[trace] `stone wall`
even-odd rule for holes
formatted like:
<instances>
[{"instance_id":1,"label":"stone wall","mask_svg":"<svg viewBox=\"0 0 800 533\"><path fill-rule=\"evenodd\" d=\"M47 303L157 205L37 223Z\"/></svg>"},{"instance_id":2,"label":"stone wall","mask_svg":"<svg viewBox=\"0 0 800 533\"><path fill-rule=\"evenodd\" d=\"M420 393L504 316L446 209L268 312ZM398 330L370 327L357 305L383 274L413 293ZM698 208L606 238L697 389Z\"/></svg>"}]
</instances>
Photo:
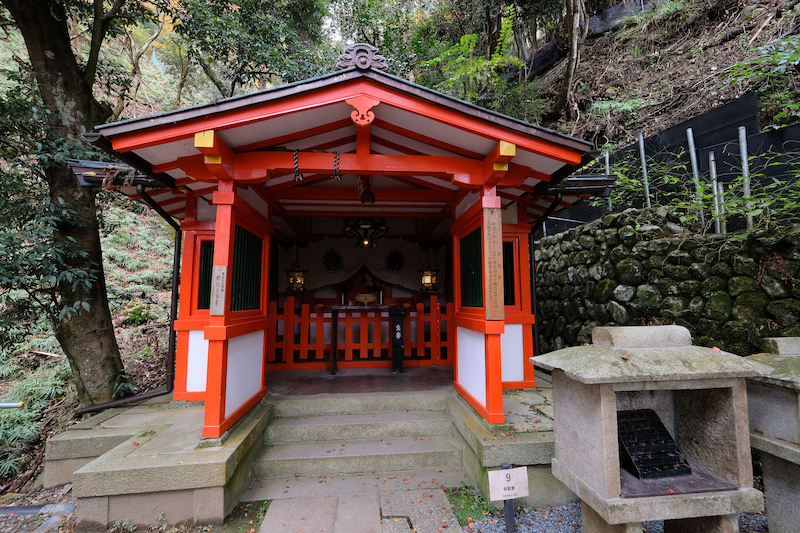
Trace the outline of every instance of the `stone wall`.
<instances>
[{"instance_id":1,"label":"stone wall","mask_svg":"<svg viewBox=\"0 0 800 533\"><path fill-rule=\"evenodd\" d=\"M603 218L560 234L541 239L535 251L540 351L545 352L591 342L591 328L600 325L630 325L677 324L685 326L692 332L694 343L746 355L760 351L763 337L800 336L800 264L800 226L726 236L690 234L670 219L668 209L631 210L607 215Z\"/></svg>"}]
</instances>

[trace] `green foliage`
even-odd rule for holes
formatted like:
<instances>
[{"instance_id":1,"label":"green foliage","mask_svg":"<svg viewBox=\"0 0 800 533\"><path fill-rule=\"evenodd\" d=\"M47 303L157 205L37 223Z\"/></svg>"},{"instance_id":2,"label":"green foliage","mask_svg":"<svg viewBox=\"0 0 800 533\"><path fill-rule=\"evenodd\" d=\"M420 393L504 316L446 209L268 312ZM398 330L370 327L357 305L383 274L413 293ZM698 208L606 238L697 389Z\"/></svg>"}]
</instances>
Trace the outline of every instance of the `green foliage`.
<instances>
[{"instance_id":1,"label":"green foliage","mask_svg":"<svg viewBox=\"0 0 800 533\"><path fill-rule=\"evenodd\" d=\"M23 456L31 442L40 438L41 428L41 414L49 404L66 394L69 386L69 367L65 360L49 361L33 371L27 370L25 379L20 382L4 397L3 401L25 402L23 409L0 409L0 480L16 474L22 462ZM17 362L12 359L9 353L0 356L8 366L17 366Z\"/></svg>"},{"instance_id":2,"label":"green foliage","mask_svg":"<svg viewBox=\"0 0 800 533\"><path fill-rule=\"evenodd\" d=\"M509 116L532 123L538 123L542 118L546 105L546 100L542 95L537 82L520 81L515 85L509 84L497 86L502 89L492 93L488 102L483 101L479 102L485 105L491 109Z\"/></svg>"},{"instance_id":3,"label":"green foliage","mask_svg":"<svg viewBox=\"0 0 800 533\"><path fill-rule=\"evenodd\" d=\"M419 68L420 62L430 57L429 50L436 45L436 28L431 26L429 18L423 15L419 5L415 2L404 0L389 2L382 0L335 0L331 5L332 29L340 34L343 41L364 42L377 47L381 55L386 57L390 73L397 76L406 77L413 76L414 71ZM342 41L340 48L346 46Z\"/></svg>"},{"instance_id":4,"label":"green foliage","mask_svg":"<svg viewBox=\"0 0 800 533\"><path fill-rule=\"evenodd\" d=\"M800 40L795 36L789 36L756 49L753 56L733 66L727 74L727 84L745 83L757 87L762 98L770 102L775 112L773 118L775 125L788 124L797 121L800 116L800 92L797 87L800 76Z\"/></svg>"},{"instance_id":5,"label":"green foliage","mask_svg":"<svg viewBox=\"0 0 800 533\"><path fill-rule=\"evenodd\" d=\"M286 83L310 77L321 73L319 49L311 45L320 40L323 18L327 12L324 0L239 0L232 2L225 0L179 0L176 4L176 33L183 38L182 44L209 76L225 97L235 95L238 88L252 89L263 83Z\"/></svg>"},{"instance_id":6,"label":"green foliage","mask_svg":"<svg viewBox=\"0 0 800 533\"><path fill-rule=\"evenodd\" d=\"M132 308L124 312L123 315L127 324L137 326L145 324L151 319L150 304L145 307L140 305Z\"/></svg>"},{"instance_id":7,"label":"green foliage","mask_svg":"<svg viewBox=\"0 0 800 533\"><path fill-rule=\"evenodd\" d=\"M137 527L130 519L126 519L123 521L116 521L113 525L109 530L109 533L131 533L137 531Z\"/></svg>"},{"instance_id":8,"label":"green foliage","mask_svg":"<svg viewBox=\"0 0 800 533\"><path fill-rule=\"evenodd\" d=\"M481 519L486 515L490 513L496 513L497 509L490 503L485 501L482 496L471 487L463 486L445 489L454 512L460 525L466 526L470 523L470 519L474 520Z\"/></svg>"},{"instance_id":9,"label":"green foliage","mask_svg":"<svg viewBox=\"0 0 800 533\"><path fill-rule=\"evenodd\" d=\"M113 200L101 213L101 232L108 291L119 296L128 295L134 292L142 292L146 294L170 290L172 282L172 259L174 242L168 233L169 229L157 215L149 211L141 213L130 210L132 206L128 200L123 204ZM117 307L125 302L112 301L112 308Z\"/></svg>"},{"instance_id":10,"label":"green foliage","mask_svg":"<svg viewBox=\"0 0 800 533\"><path fill-rule=\"evenodd\" d=\"M47 167L62 164L69 158L82 152L74 143L57 135L46 123L47 113L33 90L15 74L6 72L7 78L16 84L0 100L0 303L7 299L11 288L24 291L30 300L17 307L35 307L44 312L55 322L81 309L89 309L89 301L66 301L62 288L68 286L75 290L88 288L97 276L97 269L90 265L81 268L69 266L87 255L72 238L59 234L59 227L68 220L75 218L75 213L62 198L51 199L47 193L44 172Z\"/></svg>"},{"instance_id":11,"label":"green foliage","mask_svg":"<svg viewBox=\"0 0 800 533\"><path fill-rule=\"evenodd\" d=\"M589 112L596 116L605 116L613 114L622 115L629 118L635 118L637 111L648 102L644 99L638 98L632 98L632 99L620 101L612 100L603 100L594 102Z\"/></svg>"},{"instance_id":12,"label":"green foliage","mask_svg":"<svg viewBox=\"0 0 800 533\"><path fill-rule=\"evenodd\" d=\"M503 92L507 87L502 75L512 66L523 67L522 62L517 58L510 55L509 51L513 41L514 7L509 5L504 11L498 45L489 59L476 51L478 40L478 34L463 35L459 42L432 60L423 63L424 66L441 66L445 80L436 85L436 89L474 103L483 92Z\"/></svg>"},{"instance_id":13,"label":"green foliage","mask_svg":"<svg viewBox=\"0 0 800 533\"><path fill-rule=\"evenodd\" d=\"M795 221L800 205L800 190L797 186L797 181L800 176L800 146L786 145L781 152L770 152L749 158L750 174L750 198L745 197L744 178L740 176L726 184L721 213L715 214L713 210L714 194L707 177L701 177L700 192L696 190L691 169L688 165L688 155L681 153L648 155L647 162L652 206L668 208L675 221L686 227L694 227L700 231L709 231L716 220L743 219L748 216L753 218L754 229L772 230ZM637 151L630 151L628 155L612 164L611 172L617 176L611 195L611 204L616 211L645 204L640 158ZM777 164L788 170L783 177L767 177L766 171ZM598 198L592 201L597 205L605 205L608 199ZM705 227L699 227L701 209L705 216Z\"/></svg>"}]
</instances>

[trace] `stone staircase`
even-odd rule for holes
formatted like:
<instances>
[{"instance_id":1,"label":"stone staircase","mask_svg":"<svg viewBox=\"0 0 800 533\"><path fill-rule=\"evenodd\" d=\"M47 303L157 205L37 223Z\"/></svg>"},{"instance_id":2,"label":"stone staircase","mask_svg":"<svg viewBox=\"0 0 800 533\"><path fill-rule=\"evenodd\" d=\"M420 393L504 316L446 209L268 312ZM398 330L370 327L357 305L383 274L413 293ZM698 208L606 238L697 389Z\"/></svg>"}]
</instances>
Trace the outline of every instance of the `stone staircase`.
<instances>
[{"instance_id":1,"label":"stone staircase","mask_svg":"<svg viewBox=\"0 0 800 533\"><path fill-rule=\"evenodd\" d=\"M266 429L262 455L255 460L253 467L255 479L243 497L245 501L316 496L340 493L363 493L459 485L467 481L462 466L464 441L455 430L445 408L452 391L428 391L424 392L366 393L342 394L334 397L317 395L273 397L274 417Z\"/></svg>"}]
</instances>

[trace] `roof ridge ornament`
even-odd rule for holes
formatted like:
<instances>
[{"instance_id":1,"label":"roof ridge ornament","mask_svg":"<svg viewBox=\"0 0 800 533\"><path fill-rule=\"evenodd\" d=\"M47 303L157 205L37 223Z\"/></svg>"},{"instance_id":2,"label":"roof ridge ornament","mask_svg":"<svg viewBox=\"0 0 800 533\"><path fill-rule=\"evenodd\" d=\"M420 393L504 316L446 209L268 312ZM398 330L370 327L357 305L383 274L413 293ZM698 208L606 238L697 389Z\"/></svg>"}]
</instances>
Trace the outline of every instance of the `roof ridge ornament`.
<instances>
[{"instance_id":1,"label":"roof ridge ornament","mask_svg":"<svg viewBox=\"0 0 800 533\"><path fill-rule=\"evenodd\" d=\"M384 71L388 71L388 65L384 56L377 54L379 49L367 43L357 43L347 47L344 54L340 55L336 65L337 69L343 70L354 66L362 70L372 69Z\"/></svg>"}]
</instances>

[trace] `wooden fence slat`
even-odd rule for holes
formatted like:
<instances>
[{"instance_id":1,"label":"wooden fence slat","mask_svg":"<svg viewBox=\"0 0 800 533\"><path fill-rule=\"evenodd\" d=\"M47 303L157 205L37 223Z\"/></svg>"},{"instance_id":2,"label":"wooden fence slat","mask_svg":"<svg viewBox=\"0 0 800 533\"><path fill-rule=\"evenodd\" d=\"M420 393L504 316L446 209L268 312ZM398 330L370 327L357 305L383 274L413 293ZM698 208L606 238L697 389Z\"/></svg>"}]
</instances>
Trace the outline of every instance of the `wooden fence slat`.
<instances>
[{"instance_id":1,"label":"wooden fence slat","mask_svg":"<svg viewBox=\"0 0 800 533\"><path fill-rule=\"evenodd\" d=\"M440 309L437 297L431 295L430 314L431 348L431 360L437 362L441 362L441 346L440 333L441 329L440 324Z\"/></svg>"},{"instance_id":2,"label":"wooden fence slat","mask_svg":"<svg viewBox=\"0 0 800 533\"><path fill-rule=\"evenodd\" d=\"M266 357L271 368L321 368L330 363L325 351L330 349L330 357L336 357L341 349L344 355L343 361L357 364L363 362L371 366L384 361L388 364L391 360L392 350L391 319L388 312L382 310L339 312L338 323L337 347L330 347L325 341L325 327L332 327L332 315L321 309L313 309L307 304L303 304L298 313L294 306L294 297L288 297L281 313L276 302L270 302L267 329ZM454 309L453 303L440 304L436 296L432 296L428 313L420 302L408 313L405 322L405 361L415 366L453 364L454 351L450 348L454 333L451 317ZM283 357L278 357L278 349L283 349ZM282 338L278 332L282 324L283 328ZM426 327L430 336L426 341ZM440 338L443 332L447 338Z\"/></svg>"},{"instance_id":3,"label":"wooden fence slat","mask_svg":"<svg viewBox=\"0 0 800 533\"><path fill-rule=\"evenodd\" d=\"M300 331L299 344L298 346L300 354L299 356L301 361L309 361L309 356L308 352L309 346L310 312L308 304L304 304L301 306Z\"/></svg>"},{"instance_id":4,"label":"wooden fence slat","mask_svg":"<svg viewBox=\"0 0 800 533\"><path fill-rule=\"evenodd\" d=\"M315 322L314 320L315 328L315 360L324 360L325 345L324 338L324 334L325 314L323 309L317 309L315 313Z\"/></svg>"}]
</instances>

